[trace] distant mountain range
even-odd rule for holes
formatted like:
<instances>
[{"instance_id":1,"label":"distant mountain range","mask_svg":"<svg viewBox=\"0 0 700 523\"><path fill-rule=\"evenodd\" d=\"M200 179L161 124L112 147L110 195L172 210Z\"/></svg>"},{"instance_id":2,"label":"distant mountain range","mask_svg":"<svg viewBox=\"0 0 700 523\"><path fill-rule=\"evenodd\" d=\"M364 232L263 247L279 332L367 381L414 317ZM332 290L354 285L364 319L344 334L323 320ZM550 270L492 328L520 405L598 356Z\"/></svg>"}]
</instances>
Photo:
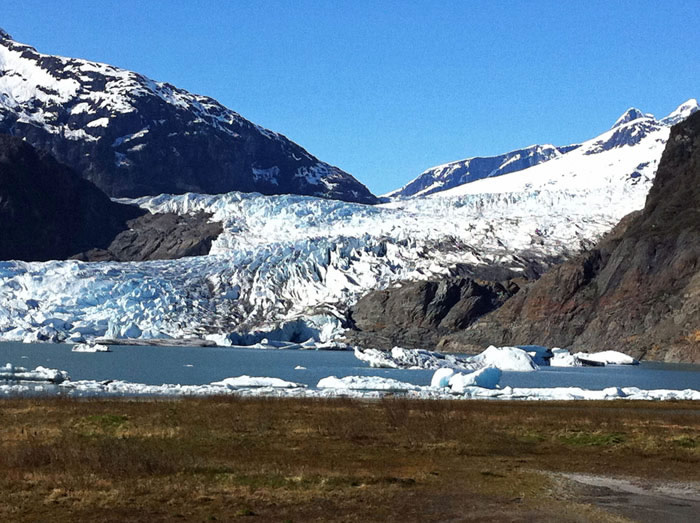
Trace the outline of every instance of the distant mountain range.
<instances>
[{"instance_id":1,"label":"distant mountain range","mask_svg":"<svg viewBox=\"0 0 700 523\"><path fill-rule=\"evenodd\" d=\"M539 173L545 171L530 169L546 162L557 161L549 168L552 172L556 170L573 175L586 173L586 167L592 163L581 158L628 146L627 153L633 154L634 147L644 143L643 147L648 147L651 142L645 138L656 133L661 140L663 134L668 134L669 127L683 120L698 110L698 103L694 98L681 105L669 115L659 120L635 108L630 108L618 119L610 130L597 137L583 143L565 146L535 145L496 156L470 158L434 167L425 171L415 179L399 189L384 196L390 199L406 199L440 193L446 196L454 193L449 190L487 178L494 178L517 172L518 187L527 183ZM512 177L488 184L489 191L506 192L519 189L509 184L517 178ZM471 193L480 192L487 186L483 185L472 186ZM641 166L638 172L623 173L631 176L642 175L645 166Z\"/></svg>"},{"instance_id":2,"label":"distant mountain range","mask_svg":"<svg viewBox=\"0 0 700 523\"><path fill-rule=\"evenodd\" d=\"M22 138L37 148L51 154L113 197L134 197L167 193L201 192L217 194L231 191L258 192L265 194L300 194L364 203L376 203L377 199L367 188L346 172L319 160L285 136L256 125L209 97L192 94L167 83L157 82L137 73L109 65L78 59L42 54L32 47L15 41L4 31L0 30L0 132Z\"/></svg>"}]
</instances>

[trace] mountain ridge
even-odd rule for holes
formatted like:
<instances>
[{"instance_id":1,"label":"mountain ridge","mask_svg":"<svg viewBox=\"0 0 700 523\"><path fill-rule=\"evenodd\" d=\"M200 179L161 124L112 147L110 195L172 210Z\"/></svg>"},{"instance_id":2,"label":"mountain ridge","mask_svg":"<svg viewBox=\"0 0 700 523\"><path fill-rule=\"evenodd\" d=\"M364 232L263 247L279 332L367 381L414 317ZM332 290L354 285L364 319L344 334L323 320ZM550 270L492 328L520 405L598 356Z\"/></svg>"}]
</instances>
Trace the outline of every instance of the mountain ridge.
<instances>
[{"instance_id":1,"label":"mountain ridge","mask_svg":"<svg viewBox=\"0 0 700 523\"><path fill-rule=\"evenodd\" d=\"M0 132L24 138L37 148L48 151L59 161L73 168L112 197L130 197L183 192L223 193L235 190L268 194L303 194L372 204L378 201L364 185L340 169L321 161L284 136L253 123L209 97L189 93L166 82L157 82L137 73L106 64L39 53L34 47L14 41L5 31L0 41Z\"/></svg>"},{"instance_id":2,"label":"mountain ridge","mask_svg":"<svg viewBox=\"0 0 700 523\"><path fill-rule=\"evenodd\" d=\"M606 148L589 148L586 154L592 154L623 145L635 145L648 134L668 127L683 120L699 109L697 100L689 99L667 116L659 120L635 108L628 109L615 121L611 128L597 136L581 143L562 146L546 145L533 145L494 156L478 156L439 165L428 169L401 188L384 195L387 199L403 199L428 196L449 196L451 191L479 181L509 175L512 181L514 173L523 174L522 180L531 173L530 169L551 161L560 159L568 154L574 153L586 144L600 142Z\"/></svg>"}]
</instances>

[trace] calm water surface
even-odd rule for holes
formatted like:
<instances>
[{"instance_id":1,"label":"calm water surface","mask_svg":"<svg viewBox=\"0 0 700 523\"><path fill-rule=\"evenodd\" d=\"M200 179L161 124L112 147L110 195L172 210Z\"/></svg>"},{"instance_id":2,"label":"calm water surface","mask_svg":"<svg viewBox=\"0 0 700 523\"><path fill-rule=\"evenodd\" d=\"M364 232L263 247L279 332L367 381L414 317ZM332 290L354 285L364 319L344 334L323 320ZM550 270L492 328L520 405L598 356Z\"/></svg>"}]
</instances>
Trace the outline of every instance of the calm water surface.
<instances>
[{"instance_id":1,"label":"calm water surface","mask_svg":"<svg viewBox=\"0 0 700 523\"><path fill-rule=\"evenodd\" d=\"M314 387L321 378L332 375L340 377L355 375L388 377L420 385L429 385L433 370L419 370L374 369L354 357L352 351L317 351L204 347L112 346L112 353L76 353L71 351L72 345L8 343L0 343L0 365L8 363L32 369L38 366L67 370L72 380L100 380L113 379L155 385L170 383L193 385L204 384L230 377L242 375L275 377L308 385ZM543 367L537 372L504 372L500 386L527 387L551 387L574 386L591 389L600 389L612 386L634 386L644 389L700 389L700 365L650 363L633 366L619 366L564 368ZM295 371L296 366L306 367Z\"/></svg>"}]
</instances>

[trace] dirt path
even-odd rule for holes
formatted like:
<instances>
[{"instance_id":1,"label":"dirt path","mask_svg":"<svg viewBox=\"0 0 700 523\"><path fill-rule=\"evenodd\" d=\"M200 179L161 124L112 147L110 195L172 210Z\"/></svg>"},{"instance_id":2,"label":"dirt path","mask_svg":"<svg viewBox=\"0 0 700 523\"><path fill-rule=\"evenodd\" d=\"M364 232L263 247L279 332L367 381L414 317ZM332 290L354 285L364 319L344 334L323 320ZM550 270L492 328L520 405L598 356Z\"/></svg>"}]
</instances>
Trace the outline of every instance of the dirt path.
<instances>
[{"instance_id":1,"label":"dirt path","mask_svg":"<svg viewBox=\"0 0 700 523\"><path fill-rule=\"evenodd\" d=\"M567 480L579 501L592 504L606 510L633 520L643 522L654 522L663 521L663 523L700 521L700 483L657 482L645 480L620 479L603 476L580 474L558 474L557 477Z\"/></svg>"}]
</instances>

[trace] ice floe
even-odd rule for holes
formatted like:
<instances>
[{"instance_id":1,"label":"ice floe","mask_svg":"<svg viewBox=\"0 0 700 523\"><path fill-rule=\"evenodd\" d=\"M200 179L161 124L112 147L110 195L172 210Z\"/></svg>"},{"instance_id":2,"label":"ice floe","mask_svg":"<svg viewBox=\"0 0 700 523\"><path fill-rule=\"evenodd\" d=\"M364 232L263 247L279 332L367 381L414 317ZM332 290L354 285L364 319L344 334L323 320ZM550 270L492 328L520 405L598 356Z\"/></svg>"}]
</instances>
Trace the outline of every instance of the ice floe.
<instances>
[{"instance_id":1,"label":"ice floe","mask_svg":"<svg viewBox=\"0 0 700 523\"><path fill-rule=\"evenodd\" d=\"M593 353L588 353L580 352L573 355L580 361L584 363L591 362L606 365L635 365L639 363L637 360L623 353L617 351L610 350Z\"/></svg>"},{"instance_id":2,"label":"ice floe","mask_svg":"<svg viewBox=\"0 0 700 523\"><path fill-rule=\"evenodd\" d=\"M494 367L504 371L510 371L527 372L537 370L538 367L526 350L516 347L500 347L490 346L485 350L471 359L478 367Z\"/></svg>"},{"instance_id":3,"label":"ice floe","mask_svg":"<svg viewBox=\"0 0 700 523\"><path fill-rule=\"evenodd\" d=\"M101 344L80 343L73 345L72 352L92 353L101 352L111 352L109 346Z\"/></svg>"},{"instance_id":4,"label":"ice floe","mask_svg":"<svg viewBox=\"0 0 700 523\"><path fill-rule=\"evenodd\" d=\"M581 366L582 364L578 358L571 354L569 350L561 348L554 348L550 351L552 352L552 357L549 361L549 365L553 367L572 367Z\"/></svg>"},{"instance_id":5,"label":"ice floe","mask_svg":"<svg viewBox=\"0 0 700 523\"><path fill-rule=\"evenodd\" d=\"M700 400L700 391L691 389L679 390L658 389L646 390L635 387L609 387L602 390L591 390L578 387L533 388L498 387L501 371L493 367L486 367L470 373L460 373L448 368L441 368L435 372L430 386L421 386L389 378L374 376L351 376L341 377L331 376L321 379L315 388L275 378L243 376L233 377L203 385L187 385L173 384L151 385L115 380L96 381L92 380L70 381L66 372L38 367L32 371L9 365L0 368L0 394L5 396L28 395L62 395L80 397L116 396L175 397L227 395L250 397L297 397L320 398L346 397L370 399L393 395L416 399L477 399L510 400L609 400L616 399L639 400Z\"/></svg>"},{"instance_id":6,"label":"ice floe","mask_svg":"<svg viewBox=\"0 0 700 523\"><path fill-rule=\"evenodd\" d=\"M317 385L317 389L342 389L370 391L382 390L383 391L420 391L422 387L410 383L398 381L394 379L370 376L351 376L340 378L334 376L330 376L320 380Z\"/></svg>"},{"instance_id":7,"label":"ice floe","mask_svg":"<svg viewBox=\"0 0 700 523\"><path fill-rule=\"evenodd\" d=\"M449 378L448 384L452 392L463 393L469 387L478 387L488 389L493 389L497 388L499 382L502 374L501 370L495 367L486 367L468 374L460 373L456 373Z\"/></svg>"},{"instance_id":8,"label":"ice floe","mask_svg":"<svg viewBox=\"0 0 700 523\"><path fill-rule=\"evenodd\" d=\"M68 373L65 371L47 368L40 366L32 370L22 367L17 367L10 363L0 367L0 382L44 382L57 384L63 382L68 379Z\"/></svg>"},{"instance_id":9,"label":"ice floe","mask_svg":"<svg viewBox=\"0 0 700 523\"><path fill-rule=\"evenodd\" d=\"M410 369L433 369L448 368L460 370L475 370L486 367L493 367L507 371L530 371L537 370L538 366L534 363L532 356L524 349L516 347L499 347L491 346L477 356L460 356L424 350L394 347L390 352L372 349L355 348L355 357L367 363L372 367L381 368Z\"/></svg>"},{"instance_id":10,"label":"ice floe","mask_svg":"<svg viewBox=\"0 0 700 523\"><path fill-rule=\"evenodd\" d=\"M244 376L233 377L211 383L212 386L219 386L232 389L251 388L260 388L264 387L277 388L305 388L307 385L286 381L278 378L270 377L254 377L243 375Z\"/></svg>"}]
</instances>

